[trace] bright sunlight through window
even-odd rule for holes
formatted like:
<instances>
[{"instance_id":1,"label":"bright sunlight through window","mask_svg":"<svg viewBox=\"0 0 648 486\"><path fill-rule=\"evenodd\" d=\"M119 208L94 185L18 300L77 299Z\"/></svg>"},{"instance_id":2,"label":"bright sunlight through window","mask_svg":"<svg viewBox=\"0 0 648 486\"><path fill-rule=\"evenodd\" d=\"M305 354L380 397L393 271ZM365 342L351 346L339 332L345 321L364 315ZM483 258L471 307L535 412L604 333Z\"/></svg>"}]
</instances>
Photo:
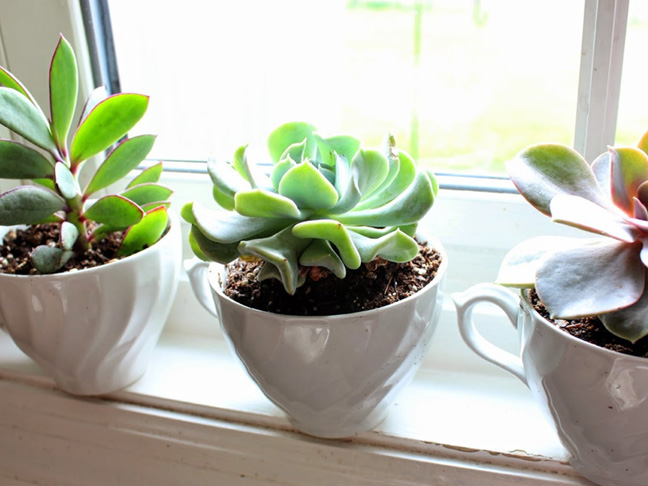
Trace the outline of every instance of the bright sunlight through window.
<instances>
[{"instance_id":1,"label":"bright sunlight through window","mask_svg":"<svg viewBox=\"0 0 648 486\"><path fill-rule=\"evenodd\" d=\"M160 135L151 157L168 160L205 160L209 154L230 159L233 149L247 141L261 148L270 129L288 120L309 120L326 133L349 132L371 145L380 145L388 132L395 134L398 144L435 171L503 175L503 163L529 144L545 141L573 144L577 102L584 1L553 0L270 0L160 2L153 0L130 2L116 0L109 2L122 90L151 93L150 113L140 129ZM620 121L622 142L632 143L648 123L635 94L642 88L642 76L624 77ZM648 29L647 8L634 7L630 13L627 62L642 70L645 62L631 60L642 55Z\"/></svg>"}]
</instances>

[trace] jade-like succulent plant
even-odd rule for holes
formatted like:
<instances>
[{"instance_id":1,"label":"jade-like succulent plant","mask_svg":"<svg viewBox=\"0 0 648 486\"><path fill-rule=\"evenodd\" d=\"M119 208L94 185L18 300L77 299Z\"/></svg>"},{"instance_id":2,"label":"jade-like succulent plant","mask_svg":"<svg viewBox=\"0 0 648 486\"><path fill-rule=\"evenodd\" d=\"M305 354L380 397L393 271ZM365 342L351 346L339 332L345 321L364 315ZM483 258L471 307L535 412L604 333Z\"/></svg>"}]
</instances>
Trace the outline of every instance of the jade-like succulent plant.
<instances>
[{"instance_id":1,"label":"jade-like succulent plant","mask_svg":"<svg viewBox=\"0 0 648 486\"><path fill-rule=\"evenodd\" d=\"M528 148L507 164L509 175L521 194L535 207L556 221L599 235L593 238L540 237L529 240L512 249L503 262L497 281L506 285L525 287L533 286L553 317L567 319L598 316L609 331L633 343L648 334L648 288L646 284L648 259L648 132L635 147L611 148L589 165L575 150L559 145L539 145Z\"/></svg>"},{"instance_id":2,"label":"jade-like succulent plant","mask_svg":"<svg viewBox=\"0 0 648 486\"><path fill-rule=\"evenodd\" d=\"M268 136L268 148L273 166L252 167L247 158L247 145L236 150L232 163L209 161L208 171L213 183L213 195L220 208L210 209L193 202L183 208L183 217L192 224L190 239L194 251L200 258L225 264L239 257L260 259L265 262L258 279L279 278L288 294L293 294L304 279L300 268L317 266L328 269L339 278L345 278L347 268L354 269L378 257L395 262L406 262L418 255L418 244L413 238L419 221L431 208L438 190L436 179L431 172L418 169L409 155L396 149L393 137L389 137L384 151L363 148L358 139L345 135L324 137L311 124L294 122L281 125Z\"/></svg>"},{"instance_id":3,"label":"jade-like succulent plant","mask_svg":"<svg viewBox=\"0 0 648 486\"><path fill-rule=\"evenodd\" d=\"M52 57L49 74L50 114L49 119L23 84L7 70L0 66L0 123L25 139L30 145L0 138L0 179L29 179L35 184L16 187L0 195L0 225L30 225L40 223L61 223L60 246L39 246L32 253L33 266L41 273L55 273L75 254L84 252L105 236L116 231L124 232L118 254L127 256L155 243L166 230L168 219L166 208L171 191L157 183L163 167L159 164L146 169L131 182L123 192L94 198L101 191L124 177L141 163L152 148L155 138L152 134L122 139L144 114L148 105L148 97L140 94L117 94L109 97L103 87L94 90L85 105L73 135L69 136L77 104L78 86L78 69L74 52L65 38L61 36ZM82 190L79 181L79 175L86 160L103 152L118 141Z\"/></svg>"}]
</instances>

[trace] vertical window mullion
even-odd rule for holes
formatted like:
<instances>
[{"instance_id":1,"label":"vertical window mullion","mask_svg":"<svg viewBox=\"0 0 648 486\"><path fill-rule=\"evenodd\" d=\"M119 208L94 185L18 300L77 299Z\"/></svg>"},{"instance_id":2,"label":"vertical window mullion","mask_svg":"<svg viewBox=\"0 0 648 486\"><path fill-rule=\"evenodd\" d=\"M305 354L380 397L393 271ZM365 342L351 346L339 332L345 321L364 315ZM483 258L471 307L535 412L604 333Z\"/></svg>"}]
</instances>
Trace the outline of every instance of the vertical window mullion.
<instances>
[{"instance_id":1,"label":"vertical window mullion","mask_svg":"<svg viewBox=\"0 0 648 486\"><path fill-rule=\"evenodd\" d=\"M624 48L627 25L629 0L586 0L584 16L581 65L576 119L575 148L590 162L614 143L618 110Z\"/></svg>"}]
</instances>

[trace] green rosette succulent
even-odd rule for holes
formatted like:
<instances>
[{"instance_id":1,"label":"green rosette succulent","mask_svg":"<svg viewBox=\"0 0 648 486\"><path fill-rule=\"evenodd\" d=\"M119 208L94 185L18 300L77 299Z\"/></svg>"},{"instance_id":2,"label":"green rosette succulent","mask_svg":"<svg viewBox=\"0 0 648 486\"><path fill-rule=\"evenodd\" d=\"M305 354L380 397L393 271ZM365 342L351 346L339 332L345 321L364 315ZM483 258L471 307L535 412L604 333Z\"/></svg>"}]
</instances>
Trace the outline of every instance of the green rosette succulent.
<instances>
[{"instance_id":1,"label":"green rosette succulent","mask_svg":"<svg viewBox=\"0 0 648 486\"><path fill-rule=\"evenodd\" d=\"M168 223L167 208L171 190L157 183L162 171L161 163L142 171L121 193L97 196L102 190L119 181L137 167L149 153L155 141L153 134L124 138L147 111L148 96L130 93L108 96L104 87L97 88L88 99L73 133L71 129L77 104L78 86L78 67L73 49L62 35L52 57L49 73L50 112L48 117L23 84L5 68L0 67L0 123L24 139L27 144L0 138L0 178L30 180L33 184L16 187L0 195L0 225L31 225L41 223L57 223L61 225L60 244L54 247L41 245L32 252L32 264L41 273L56 273L73 255L85 252L95 243L113 232L120 231L124 234L118 254L127 256L155 243L165 231ZM85 161L104 152L116 143L82 189L79 180Z\"/></svg>"},{"instance_id":2,"label":"green rosette succulent","mask_svg":"<svg viewBox=\"0 0 648 486\"><path fill-rule=\"evenodd\" d=\"M213 186L213 195L219 207L214 210L192 202L183 208L183 217L193 225L189 237L194 252L200 258L225 264L239 257L260 259L265 262L259 274L258 279L276 278L280 280L288 293L292 295L304 280L300 267L324 267L341 279L345 277L347 269L356 269L364 262L370 262L378 257L395 262L406 262L418 255L418 245L414 238L418 222L431 209L438 190L438 184L432 172L418 169L410 156L396 148L393 137L389 137L385 150L365 149L357 138L345 135L324 137L309 123L293 122L278 127L268 136L268 149L273 165L269 168L252 166L247 157L247 145L236 150L232 163L209 160L208 170Z\"/></svg>"},{"instance_id":3,"label":"green rosette succulent","mask_svg":"<svg viewBox=\"0 0 648 486\"><path fill-rule=\"evenodd\" d=\"M534 287L553 318L572 319L597 315L608 330L619 337L635 342L648 334L648 225L648 132L635 147L610 148L590 165L576 151L562 145L548 144L529 147L508 164L509 175L521 194L536 208L556 222L572 226L597 235L593 238L539 237L526 241L513 248L503 261L498 278L499 283L520 288Z\"/></svg>"}]
</instances>

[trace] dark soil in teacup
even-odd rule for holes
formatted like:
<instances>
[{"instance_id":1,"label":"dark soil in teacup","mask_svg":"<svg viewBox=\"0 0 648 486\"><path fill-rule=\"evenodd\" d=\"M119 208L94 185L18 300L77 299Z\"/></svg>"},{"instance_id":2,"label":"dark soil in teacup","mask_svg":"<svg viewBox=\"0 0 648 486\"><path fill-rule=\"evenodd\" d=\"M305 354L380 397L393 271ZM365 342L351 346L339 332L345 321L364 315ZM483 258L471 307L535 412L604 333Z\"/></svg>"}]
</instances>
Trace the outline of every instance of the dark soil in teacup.
<instances>
[{"instance_id":1,"label":"dark soil in teacup","mask_svg":"<svg viewBox=\"0 0 648 486\"><path fill-rule=\"evenodd\" d=\"M41 224L29 227L24 230L11 230L6 234L0 247L0 273L27 275L39 273L32 266L30 255L34 248L40 245L57 245L59 241L59 224ZM113 233L93 245L92 249L87 251L79 257L74 257L63 267L62 272L75 269L80 270L94 267L123 258L115 256L120 244L122 233Z\"/></svg>"},{"instance_id":2,"label":"dark soil in teacup","mask_svg":"<svg viewBox=\"0 0 648 486\"><path fill-rule=\"evenodd\" d=\"M234 300L252 308L283 314L298 315L329 315L344 314L382 307L410 296L421 289L434 278L441 262L441 256L437 251L421 245L418 257L409 262L399 264L380 259L363 265L357 270L347 270L346 278L341 279L321 267L303 267L301 271L306 279L304 285L298 288L294 296L287 294L281 282L275 279L270 279L259 282L256 277L263 263L259 261L248 262L237 260L228 265L228 275L224 293Z\"/></svg>"},{"instance_id":3,"label":"dark soil in teacup","mask_svg":"<svg viewBox=\"0 0 648 486\"><path fill-rule=\"evenodd\" d=\"M538 313L551 322L552 322L560 329L580 339L605 348L625 354L642 357L648 357L648 337L643 338L633 344L629 341L620 338L609 332L598 318L592 317L571 320L557 319L551 319L548 312L534 290L531 290L529 294L530 301Z\"/></svg>"}]
</instances>

